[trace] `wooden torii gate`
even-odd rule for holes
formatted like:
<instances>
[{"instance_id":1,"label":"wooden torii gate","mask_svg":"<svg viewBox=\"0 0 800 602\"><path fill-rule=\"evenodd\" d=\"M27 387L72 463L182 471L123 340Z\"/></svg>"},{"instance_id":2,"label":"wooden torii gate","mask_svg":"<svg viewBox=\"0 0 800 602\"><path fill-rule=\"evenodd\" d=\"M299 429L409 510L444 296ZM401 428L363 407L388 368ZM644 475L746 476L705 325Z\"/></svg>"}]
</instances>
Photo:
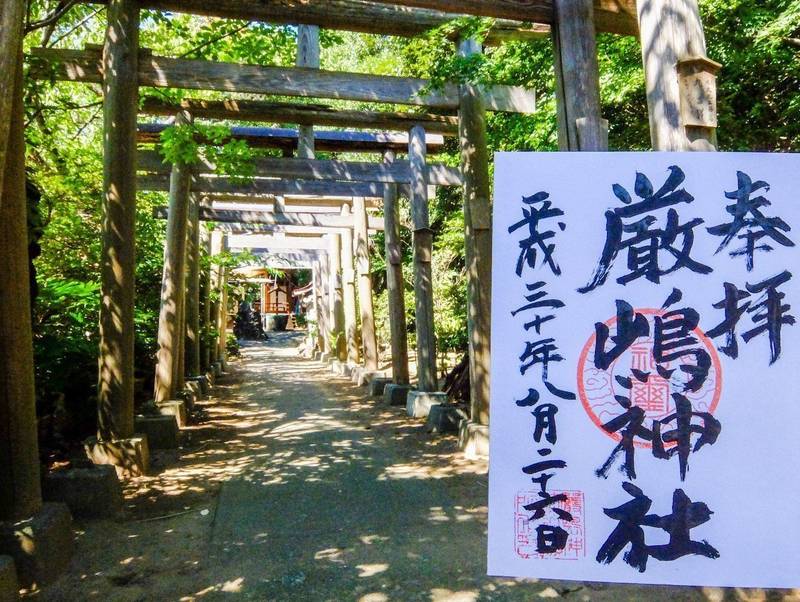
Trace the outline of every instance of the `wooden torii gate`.
<instances>
[{"instance_id":1,"label":"wooden torii gate","mask_svg":"<svg viewBox=\"0 0 800 602\"><path fill-rule=\"evenodd\" d=\"M490 198L484 115L486 110L531 110L530 95L518 88L497 87L490 90L454 85L429 95L424 80L209 62L157 57L138 48L139 13L142 8L165 9L232 18L290 23L396 35L414 35L457 15L476 15L515 20L494 27L491 41L542 34L549 28L555 52L559 140L562 150L606 150L608 135L600 110L596 31L641 36L653 146L657 150L713 150L715 141L715 92L712 73L719 66L708 60L696 0L402 0L310 0L300 3L271 0L255 3L244 0L107 0L108 26L103 49L34 51L59 79L101 83L104 95L104 200L99 380L99 439L118 461L130 464L139 461L133 438L133 297L138 89L139 85L395 103L458 111L466 221L469 308L472 421L465 440L484 432L488 421L489 362ZM0 7L0 242L0 260L5 268L0 274L0 352L6 360L0 368L0 520L35 516L40 506L29 308L24 283L28 282L25 239L24 143L22 113L21 38L24 0L6 0ZM418 303L429 299L430 255L426 176L423 166L425 128L452 128L453 122L420 116L411 126L410 193L414 216ZM304 126L331 124L362 127L375 118L400 125L398 116L298 108L293 115L302 115ZM233 106L199 107L225 118L241 118L241 110ZM472 53L481 50L472 40L461 40L460 53ZM225 182L214 182L212 192L227 193ZM308 149L310 137L307 129L297 146ZM253 192L268 194L269 185L262 183ZM418 307L418 316L425 316L426 307ZM257 112L266 107L244 107Z\"/></svg>"},{"instance_id":2,"label":"wooden torii gate","mask_svg":"<svg viewBox=\"0 0 800 602\"><path fill-rule=\"evenodd\" d=\"M394 136L340 132L341 148L363 152L382 151L387 161L381 164L346 161L325 161L297 158L259 158L254 161L255 179L246 185L235 183L226 188L227 192L238 193L239 198L266 190L275 195L289 191L353 195L352 204L356 222L366 218L364 194L382 194L391 211L385 211L385 219L396 213L397 188L408 195L414 175L411 161L395 161L393 152L399 143L409 150L409 136ZM355 256L357 260L357 279L353 272L350 233L344 232L342 241L333 236L332 244L343 250L341 258L342 274L338 277L344 279L344 315L347 345L336 352L341 359L356 363L359 359L359 347L355 334L355 298L350 291L354 278L358 283L358 305L361 309L361 343L366 370L376 371L378 367L378 355L372 307L372 288L366 237L356 223L355 231ZM389 309L393 351L393 374L398 383L408 383L408 371L403 282L396 263L389 268ZM155 151L141 151L139 155L138 169L148 174L139 178L140 187L150 190L168 188L167 167ZM202 218L211 221L274 224L289 223L282 211L270 216L259 217L258 211L240 212L213 211L202 209ZM424 304L429 320L420 321L418 331L418 354L429 358L430 370L424 372L435 379L435 344L433 334L432 299ZM463 183L460 170L439 164L427 164L422 157L419 162L424 174L425 185L455 186ZM215 166L204 160L193 167L192 189L204 192L219 189ZM319 348L331 354L331 334L339 333L337 323L332 319L319 321ZM332 286L327 288L320 283L329 281L328 274L315 274L316 290L330 293L339 289ZM261 140L269 139L274 129L248 128L249 134ZM336 225L336 218L313 219L306 214L304 224ZM425 150L441 146L441 139L425 134ZM393 231L389 241L393 250L400 240ZM317 305L318 316L325 316L322 306L327 304L323 298ZM293 140L299 140L301 132L287 136ZM367 140L373 144L362 151L361 145ZM341 268L339 263L331 267L336 275ZM165 126L157 125L153 129L162 132ZM436 389L435 381L425 389ZM373 230L385 227L369 224ZM400 255L396 252L393 257L399 261ZM325 266L321 265L319 271L325 272ZM352 145L357 139L359 146Z\"/></svg>"}]
</instances>

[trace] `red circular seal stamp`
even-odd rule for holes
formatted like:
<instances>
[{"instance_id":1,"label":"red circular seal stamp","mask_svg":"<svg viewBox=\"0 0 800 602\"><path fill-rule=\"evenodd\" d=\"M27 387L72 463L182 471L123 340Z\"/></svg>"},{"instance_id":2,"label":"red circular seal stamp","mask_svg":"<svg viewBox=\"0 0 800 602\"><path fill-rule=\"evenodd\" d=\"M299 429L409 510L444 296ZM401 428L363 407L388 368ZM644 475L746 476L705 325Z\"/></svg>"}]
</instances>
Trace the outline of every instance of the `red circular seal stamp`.
<instances>
[{"instance_id":1,"label":"red circular seal stamp","mask_svg":"<svg viewBox=\"0 0 800 602\"><path fill-rule=\"evenodd\" d=\"M597 369L594 362L596 334L592 334L583 348L578 362L577 375L578 391L581 402L589 417L600 430L616 441L622 440L619 432L609 433L602 426L627 410L616 400L617 396L627 397L631 401L631 405L640 407L645 412L645 426L652 421L662 420L676 411L672 393L680 393L690 401L694 412L714 413L720 400L722 385L722 372L718 354L711 340L698 328L690 332L699 346L709 354L711 362L708 374L701 387L696 391L686 391L684 386L689 378L686 373L676 369L681 364L691 364L694 360L693 355L669 362L663 362L659 365L665 373L674 370L669 380L660 373L653 352L654 317L666 314L667 310L645 309L636 309L635 313L645 316L650 326L650 336L637 338L606 370ZM616 315L604 323L609 329L609 342L616 333ZM640 447L652 447L650 442L638 440L634 443ZM630 380L630 390L618 381L618 377ZM648 375L644 381L634 377L634 371Z\"/></svg>"}]
</instances>

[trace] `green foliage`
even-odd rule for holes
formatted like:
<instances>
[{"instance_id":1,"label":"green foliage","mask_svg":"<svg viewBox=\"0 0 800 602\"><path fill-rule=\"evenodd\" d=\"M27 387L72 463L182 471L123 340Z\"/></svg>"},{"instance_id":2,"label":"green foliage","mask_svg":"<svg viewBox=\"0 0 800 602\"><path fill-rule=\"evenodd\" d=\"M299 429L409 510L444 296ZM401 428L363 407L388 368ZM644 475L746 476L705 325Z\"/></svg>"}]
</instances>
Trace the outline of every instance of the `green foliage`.
<instances>
[{"instance_id":1,"label":"green foliage","mask_svg":"<svg viewBox=\"0 0 800 602\"><path fill-rule=\"evenodd\" d=\"M229 333L226 338L226 351L228 356L236 357L240 355L240 346L236 337L234 334Z\"/></svg>"},{"instance_id":2,"label":"green foliage","mask_svg":"<svg viewBox=\"0 0 800 602\"><path fill-rule=\"evenodd\" d=\"M202 156L214 165L216 174L229 176L234 182L245 183L251 180L255 174L254 153L244 140L231 139L231 129L225 126L196 124L172 125L161 132L159 149L165 163L171 164L180 163L187 165L198 164Z\"/></svg>"},{"instance_id":3,"label":"green foliage","mask_svg":"<svg viewBox=\"0 0 800 602\"><path fill-rule=\"evenodd\" d=\"M41 293L34 309L36 365L40 412L51 413L59 403L88 430L93 427L98 327L102 202L102 99L100 87L49 81L25 80L28 166L32 179L42 193L38 217L30 225L42 233L41 255L36 261ZM800 0L700 0L710 57L725 65L719 75L719 143L724 150L798 151L800 135ZM490 152L509 150L556 151L557 136L552 45L549 39L506 43L471 58L458 57L453 40L460 35L482 40L493 21L485 19L458 19L426 36L412 39L321 31L322 67L331 70L426 77L439 89L445 82L524 85L536 92L538 108L534 115L489 114L488 135ZM296 27L142 11L141 43L158 55L268 65L294 65ZM436 331L441 348L466 348L466 293L462 202L459 190L440 188L431 200L431 221L435 242L433 260ZM635 38L602 34L598 39L603 114L609 121L612 149L648 149L650 144L640 44ZM140 193L136 199L136 375L152 379L163 259L164 222L152 218L152 209L166 201L162 193ZM263 153L230 138L230 124L195 123L166 129L161 138L161 152L167 162L197 163L201 158L215 164L219 173L245 182L254 176L254 158ZM106 24L105 8L91 3L76 3L57 24L35 30L25 38L25 51L34 46L73 48L102 43ZM376 320L382 340L388 340L383 239L377 236L373 251L373 279L376 286ZM413 264L410 229L402 226L403 262L410 345L414 346ZM142 89L142 95L176 101L186 97L213 99L230 98L227 93ZM213 267L259 264L253 255L224 253L213 260ZM55 5L52 1L30 0L31 21L42 19ZM458 142L448 138L445 153L435 158L450 165L459 165ZM376 109L370 103L328 101L333 108ZM212 345L218 333L209 326L202 335ZM409 224L408 206L401 204L401 223ZM300 287L308 281L308 271L295 276ZM211 258L203 254L203 266L212 266ZM27 56L26 71L36 61ZM315 336L317 324L308 323Z\"/></svg>"},{"instance_id":4,"label":"green foliage","mask_svg":"<svg viewBox=\"0 0 800 602\"><path fill-rule=\"evenodd\" d=\"M99 315L99 283L45 278L39 280L39 291L33 317L35 374L37 386L37 403L39 415L47 415L65 409L72 418L72 429L78 436L89 434L94 428L95 405L93 391L96 383L98 339L96 326Z\"/></svg>"},{"instance_id":5,"label":"green foliage","mask_svg":"<svg viewBox=\"0 0 800 602\"><path fill-rule=\"evenodd\" d=\"M197 128L192 124L183 124L167 127L160 135L161 144L160 151L163 157L165 163L193 165L199 162L200 158L200 145L197 140Z\"/></svg>"}]
</instances>

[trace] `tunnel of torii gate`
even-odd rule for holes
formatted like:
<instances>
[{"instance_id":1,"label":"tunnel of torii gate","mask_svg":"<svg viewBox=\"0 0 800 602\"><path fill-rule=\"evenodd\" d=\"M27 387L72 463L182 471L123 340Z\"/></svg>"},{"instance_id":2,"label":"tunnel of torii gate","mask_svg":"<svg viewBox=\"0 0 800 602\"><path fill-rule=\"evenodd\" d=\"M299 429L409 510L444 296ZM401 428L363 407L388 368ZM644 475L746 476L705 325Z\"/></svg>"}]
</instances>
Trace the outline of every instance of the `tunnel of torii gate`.
<instances>
[{"instance_id":1,"label":"tunnel of torii gate","mask_svg":"<svg viewBox=\"0 0 800 602\"><path fill-rule=\"evenodd\" d=\"M368 230L385 229L394 381L400 385L408 382L397 199L401 193L409 198L412 218L419 392L437 392L431 265L432 237L428 214L429 186L459 186L463 189L467 272L471 421L462 428L462 445L474 452L488 439L491 251L491 208L485 112L534 112L534 93L519 87L451 84L432 92L426 80L319 70L319 27L388 35L415 36L463 15L497 18L485 43L550 36L554 47L559 146L564 151L606 151L607 123L601 116L596 33L640 36L653 147L657 150L711 150L715 149L716 105L714 75L719 65L708 59L696 0L375 0L222 2L209 0L106 0L108 25L103 46L72 50L36 49L29 77L102 84L104 110L104 184L97 440L86 447L95 462L114 464L134 473L146 470L146 440L135 433L133 394L134 225L137 190L169 190L166 245L155 398L171 399L206 366L224 360L225 266L200 275L199 249L203 244L212 255L222 252L228 237L321 233L329 248L314 262L317 290L331 293L317 302L332 331L346 333L344 348L335 350L337 356L374 365L376 354L367 250ZM5 0L0 7L0 258L0 352L0 520L19 520L42 512L36 430L25 217L22 55L23 0ZM297 67L289 68L160 57L138 46L140 9L155 9L298 26ZM299 126L297 130L246 127L232 128L231 135L257 147L282 149L285 157L256 159L256 177L247 185L219 174L212 164L163 166L155 151L136 148L154 142L165 124L137 126L137 113L167 117L173 125L204 119ZM224 101L186 100L176 105L151 99L139 105L139 86L407 105L415 112L335 110L326 105L229 99ZM459 138L462 165L457 170L427 161L450 135ZM375 154L378 162L347 162L314 160L315 149ZM212 312L199 316L200 281L222 293ZM200 345L200 324L216 324L221 335L216 345ZM361 295L361 349L355 348L355 295ZM463 55L483 52L475 39L453 40ZM200 220L216 222L217 229L204 238Z\"/></svg>"}]
</instances>

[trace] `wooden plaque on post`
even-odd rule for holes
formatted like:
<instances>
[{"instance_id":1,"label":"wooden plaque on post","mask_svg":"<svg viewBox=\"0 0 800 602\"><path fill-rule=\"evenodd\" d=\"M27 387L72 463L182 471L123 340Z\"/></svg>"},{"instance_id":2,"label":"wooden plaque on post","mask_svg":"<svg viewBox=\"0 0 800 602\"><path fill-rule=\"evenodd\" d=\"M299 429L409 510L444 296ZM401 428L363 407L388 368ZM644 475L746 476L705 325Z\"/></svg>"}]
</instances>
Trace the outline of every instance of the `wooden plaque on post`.
<instances>
[{"instance_id":1,"label":"wooden plaque on post","mask_svg":"<svg viewBox=\"0 0 800 602\"><path fill-rule=\"evenodd\" d=\"M717 127L716 90L716 75L722 65L705 57L699 56L686 58L679 61L677 67L679 80L681 120L684 126L693 127L713 128Z\"/></svg>"}]
</instances>

